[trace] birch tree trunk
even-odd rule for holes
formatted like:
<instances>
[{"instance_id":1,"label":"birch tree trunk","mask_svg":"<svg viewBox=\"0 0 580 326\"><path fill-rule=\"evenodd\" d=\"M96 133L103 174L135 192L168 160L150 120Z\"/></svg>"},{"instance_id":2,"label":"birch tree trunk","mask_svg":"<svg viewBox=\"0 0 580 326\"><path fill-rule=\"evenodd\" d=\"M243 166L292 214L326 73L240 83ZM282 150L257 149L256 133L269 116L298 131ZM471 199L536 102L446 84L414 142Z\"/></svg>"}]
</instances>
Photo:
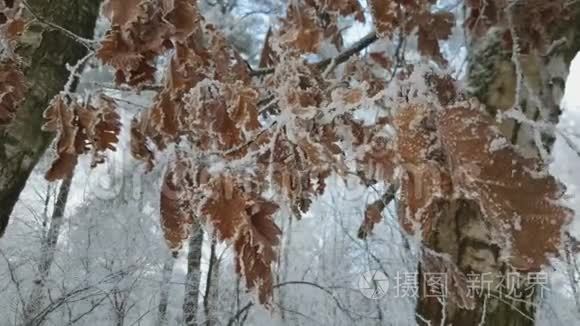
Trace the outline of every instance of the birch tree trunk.
<instances>
[{"instance_id":1,"label":"birch tree trunk","mask_svg":"<svg viewBox=\"0 0 580 326\"><path fill-rule=\"evenodd\" d=\"M435 234L427 241L430 248L447 255L463 274L475 274L485 281L485 273L493 274L490 295L475 295L475 309L467 309L449 300L445 302L433 297L428 297L423 289L426 285L424 276L428 273L438 273L423 265L419 266L419 289L420 295L416 309L418 325L434 324L447 325L531 326L535 324L536 306L541 289L525 282L510 289L522 295L518 298L502 296L492 289L510 286L506 282L510 268L500 257L500 249L492 240L478 205L465 199L445 204L443 216L434 228ZM541 120L546 123L557 125L560 112L559 103L570 62L580 47L579 26L562 26L562 33L567 39L561 48L550 53L533 52L517 56L501 47L501 36L505 30L498 29L490 32L483 41L471 49L468 72L468 83L473 95L485 104L490 114L495 115L499 112L506 111L517 104L530 121ZM500 126L504 135L520 148L537 157L542 150L549 152L555 139L553 134L541 133L540 149L533 135L539 132L532 127L512 121L506 121ZM521 67L522 78L518 79L516 75L516 61ZM515 94L519 87L522 93ZM520 104L514 101L520 97ZM518 82L524 84L517 87Z\"/></svg>"},{"instance_id":2,"label":"birch tree trunk","mask_svg":"<svg viewBox=\"0 0 580 326\"><path fill-rule=\"evenodd\" d=\"M53 96L62 90L70 75L65 64L74 65L87 54L87 48L61 31L54 30L39 22L34 22L24 35L16 51L24 62L24 74L29 87L23 105L18 109L15 119L10 125L0 128L0 208L0 237L4 233L14 206L32 170L54 136L41 131L43 120L42 113ZM62 27L80 36L88 39L92 38L99 9L100 0L50 0L28 0L27 2L37 16L46 21Z\"/></svg>"},{"instance_id":3,"label":"birch tree trunk","mask_svg":"<svg viewBox=\"0 0 580 326\"><path fill-rule=\"evenodd\" d=\"M200 226L195 226L189 240L189 250L187 260L187 265L188 269L185 281L185 291L183 307L183 316L185 325L190 326L197 326L197 322L198 304L201 274L200 265L201 267L201 257L203 241L203 230Z\"/></svg>"},{"instance_id":4,"label":"birch tree trunk","mask_svg":"<svg viewBox=\"0 0 580 326\"><path fill-rule=\"evenodd\" d=\"M158 316L156 326L163 326L167 325L168 320L167 315L167 311L169 298L169 294L171 286L171 281L175 260L173 257L168 257L163 266L162 279L161 285L160 298L158 308Z\"/></svg>"},{"instance_id":5,"label":"birch tree trunk","mask_svg":"<svg viewBox=\"0 0 580 326\"><path fill-rule=\"evenodd\" d=\"M44 322L44 318L39 316L39 311L43 308L46 297L46 292L45 285L48 278L53 261L60 231L63 221L66 206L73 176L71 175L61 182L61 184L55 205L49 229L42 241L41 250L41 254L36 277L32 288L30 298L24 311L23 324L27 326L40 325Z\"/></svg>"}]
</instances>

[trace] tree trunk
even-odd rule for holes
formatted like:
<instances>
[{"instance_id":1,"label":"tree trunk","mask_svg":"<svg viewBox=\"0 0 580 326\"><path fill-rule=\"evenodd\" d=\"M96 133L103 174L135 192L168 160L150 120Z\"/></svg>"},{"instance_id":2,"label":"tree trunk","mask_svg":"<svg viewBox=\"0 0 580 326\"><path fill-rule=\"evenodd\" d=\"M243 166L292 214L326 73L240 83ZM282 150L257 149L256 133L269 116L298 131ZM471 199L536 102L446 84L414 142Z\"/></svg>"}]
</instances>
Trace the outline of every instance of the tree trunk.
<instances>
[{"instance_id":1,"label":"tree trunk","mask_svg":"<svg viewBox=\"0 0 580 326\"><path fill-rule=\"evenodd\" d=\"M183 314L185 325L190 326L197 326L197 321L198 303L200 286L201 272L200 268L203 239L203 229L199 226L195 226L189 240L189 249L187 263L188 269L185 282L185 291L183 307Z\"/></svg>"},{"instance_id":2,"label":"tree trunk","mask_svg":"<svg viewBox=\"0 0 580 326\"><path fill-rule=\"evenodd\" d=\"M287 281L287 279L289 268L288 264L289 260L290 248L292 244L292 226L293 216L289 216L288 221L286 228L282 232L284 239L283 245L281 249L282 254L279 256L277 265L278 271L276 274L277 282L279 284L283 282ZM286 290L282 287L278 287L278 300L280 308L285 308L286 300ZM286 321L286 314L284 309L280 309L280 316L283 321Z\"/></svg>"},{"instance_id":3,"label":"tree trunk","mask_svg":"<svg viewBox=\"0 0 580 326\"><path fill-rule=\"evenodd\" d=\"M459 305L455 300L442 301L440 297L430 297L426 280L431 273L441 273L438 269L424 263L420 264L418 280L420 294L416 309L418 324L463 325L523 326L534 325L536 309L540 288L520 280L515 287L506 283L512 271L499 256L500 248L492 242L489 231L482 218L480 209L476 203L464 200L447 203L430 239L426 240L428 247L438 253L444 254L462 273L485 281L492 291L485 290L473 296L473 309ZM467 79L470 92L486 105L489 113L493 115L511 109L518 97L521 103L516 103L530 121L541 120L546 123L557 124L560 112L559 103L566 77L548 69L555 63L566 65L565 73L580 44L578 26L564 26L562 34L568 37L567 42L562 48L548 55L534 51L517 57L501 46L503 29L493 30L481 41L471 49ZM537 157L544 151L549 152L555 139L553 135L513 121L504 121L500 127L504 135L519 147ZM521 66L522 79L516 77L516 59ZM505 291L519 293L517 297L505 297ZM543 132L538 142L534 137L534 133ZM516 92L518 81L522 92L517 96ZM504 289L504 296L493 289ZM425 251L424 257L431 255ZM538 105L544 110L543 115ZM448 279L447 287L451 286ZM557 89L559 83L562 89Z\"/></svg>"},{"instance_id":4,"label":"tree trunk","mask_svg":"<svg viewBox=\"0 0 580 326\"><path fill-rule=\"evenodd\" d=\"M168 320L167 315L167 311L169 299L169 294L171 285L171 281L175 260L173 257L168 257L163 267L161 287L160 298L158 308L158 316L156 326L163 326L167 325Z\"/></svg>"},{"instance_id":5,"label":"tree trunk","mask_svg":"<svg viewBox=\"0 0 580 326\"><path fill-rule=\"evenodd\" d=\"M213 238L212 241L210 251L210 258L206 281L206 285L204 295L204 308L206 319L206 325L211 326L216 324L218 316L216 314L218 308L219 292L219 283L220 261L216 254L217 239Z\"/></svg>"},{"instance_id":6,"label":"tree trunk","mask_svg":"<svg viewBox=\"0 0 580 326\"><path fill-rule=\"evenodd\" d=\"M522 297L508 298L503 294L493 290L509 286L504 282L500 284L501 276L505 276L508 267L501 261L499 256L500 248L491 242L481 216L479 206L474 202L463 200L459 200L448 204L444 209L446 213L440 218L435 229L435 233L429 241L430 248L440 253L448 254L454 264L466 275L481 275L487 272L490 277L489 292L485 286L480 293L471 293L474 300L474 309L465 309L447 296L429 295L434 293L428 290L426 282L431 275L436 275L445 272L422 263L419 267L419 283L420 297L417 304L418 325L427 325L426 320L432 324L449 325L482 325L529 326L534 325L534 318L535 312L532 293L526 288L515 289ZM454 291L448 277L445 286L447 291ZM446 298L446 302L439 301Z\"/></svg>"},{"instance_id":7,"label":"tree trunk","mask_svg":"<svg viewBox=\"0 0 580 326\"><path fill-rule=\"evenodd\" d=\"M62 226L65 210L72 181L72 175L70 175L61 184L55 205L49 229L42 241L40 261L39 260L37 275L33 284L29 301L24 311L23 324L27 326L40 325L44 322L44 318L38 319L38 312L43 308L46 294L45 286L53 262L61 226Z\"/></svg>"},{"instance_id":8,"label":"tree trunk","mask_svg":"<svg viewBox=\"0 0 580 326\"><path fill-rule=\"evenodd\" d=\"M8 224L10 215L31 172L54 136L40 131L43 120L42 113L51 99L62 90L70 75L65 64L74 65L87 54L87 48L60 31L54 30L36 21L26 32L16 50L24 62L24 74L29 86L24 102L17 112L15 119L10 125L0 128L0 208L0 237ZM46 21L62 27L84 38L92 38L99 9L100 1L94 0L51 0L27 0L29 5L37 16Z\"/></svg>"}]
</instances>

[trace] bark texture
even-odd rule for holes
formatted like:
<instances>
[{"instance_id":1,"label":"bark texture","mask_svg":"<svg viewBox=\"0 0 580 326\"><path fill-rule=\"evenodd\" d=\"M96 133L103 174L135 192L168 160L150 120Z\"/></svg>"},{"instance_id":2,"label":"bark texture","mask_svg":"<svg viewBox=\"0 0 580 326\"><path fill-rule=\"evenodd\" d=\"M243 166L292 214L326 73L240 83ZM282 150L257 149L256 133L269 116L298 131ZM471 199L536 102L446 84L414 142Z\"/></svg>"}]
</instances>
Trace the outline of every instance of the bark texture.
<instances>
[{"instance_id":1,"label":"bark texture","mask_svg":"<svg viewBox=\"0 0 580 326\"><path fill-rule=\"evenodd\" d=\"M429 241L430 248L438 252L447 254L455 265L465 274L475 274L490 273L494 275L502 275L510 269L500 260L500 248L492 242L487 232L487 228L482 219L479 207L476 203L465 200L459 200L445 204L443 208L444 212L437 224L435 233ZM486 290L473 295L475 302L474 309L464 309L451 300L444 303L440 302L437 297L431 297L425 296L423 290L417 305L418 325L426 325L426 320L432 324L449 325L481 325L530 326L534 325L535 306L533 300L534 294L525 286L515 291L522 293L522 298L532 298L528 300L506 297L504 293L499 293L493 290L508 284L498 282L502 278L494 276L489 286L491 290L488 295ZM419 269L419 289L424 289L425 283L424 273L439 273L441 270L431 270L421 265ZM450 281L448 277L447 282L447 290L451 290Z\"/></svg>"},{"instance_id":2,"label":"bark texture","mask_svg":"<svg viewBox=\"0 0 580 326\"><path fill-rule=\"evenodd\" d=\"M217 239L213 238L210 249L210 258L206 281L203 304L204 304L205 317L206 319L205 323L207 326L211 326L216 324L218 320L217 311L218 313L219 293L219 289L220 265L221 259L216 256Z\"/></svg>"},{"instance_id":3,"label":"bark texture","mask_svg":"<svg viewBox=\"0 0 580 326\"><path fill-rule=\"evenodd\" d=\"M498 276L493 278L491 296L475 295L474 309L469 309L449 300L445 302L425 296L422 290L416 308L418 324L513 326L534 325L536 309L540 289L524 283L513 289L521 294L521 298L502 297L493 288L507 286L505 280L510 269L500 257L500 249L492 240L477 204L466 200L446 203L441 218L437 223L434 234L427 241L429 247L445 255L465 274L491 273ZM471 94L485 104L490 114L494 115L512 108L518 98L521 110L529 120L557 124L560 113L559 105L570 62L580 47L579 28L575 26L562 26L562 35L566 37L566 42L559 48L550 53L529 52L516 59L521 63L522 75L521 93L517 96L516 92L518 81L513 53L501 47L501 36L506 32L500 28L491 30L485 38L471 48L467 81ZM549 152L555 140L554 135L511 120L505 120L501 126L503 134L530 156L540 156L542 151ZM439 272L431 269L425 265L419 265L419 290L425 286L424 273Z\"/></svg>"},{"instance_id":4,"label":"bark texture","mask_svg":"<svg viewBox=\"0 0 580 326\"><path fill-rule=\"evenodd\" d=\"M188 269L185 281L185 289L183 309L184 324L188 326L198 326L197 315L199 309L198 304L201 275L201 257L203 241L203 230L200 226L195 226L189 240L189 249L187 263Z\"/></svg>"},{"instance_id":5,"label":"bark texture","mask_svg":"<svg viewBox=\"0 0 580 326\"><path fill-rule=\"evenodd\" d=\"M163 266L162 278L160 296L158 308L157 326L163 326L167 325L168 321L167 311L168 309L170 289L171 287L171 280L173 272L175 261L172 257L168 257Z\"/></svg>"},{"instance_id":6,"label":"bark texture","mask_svg":"<svg viewBox=\"0 0 580 326\"><path fill-rule=\"evenodd\" d=\"M70 75L65 64L73 65L87 54L87 48L61 31L55 30L39 22L34 22L24 36L16 51L23 61L25 76L29 86L26 96L26 100L18 110L16 117L10 125L0 128L0 237L4 233L14 206L32 170L52 140L53 135L40 131L43 120L42 114L51 98L62 90ZM35 15L43 20L60 26L82 37L90 39L93 35L100 4L99 0L27 0Z\"/></svg>"}]
</instances>

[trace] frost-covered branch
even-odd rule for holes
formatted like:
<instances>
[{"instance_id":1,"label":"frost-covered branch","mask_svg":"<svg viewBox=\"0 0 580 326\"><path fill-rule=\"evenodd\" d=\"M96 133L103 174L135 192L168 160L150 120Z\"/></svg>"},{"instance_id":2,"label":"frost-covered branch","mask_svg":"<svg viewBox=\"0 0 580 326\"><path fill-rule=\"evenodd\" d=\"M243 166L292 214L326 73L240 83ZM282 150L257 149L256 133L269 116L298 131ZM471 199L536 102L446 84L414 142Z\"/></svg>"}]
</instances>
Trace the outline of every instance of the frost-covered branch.
<instances>
[{"instance_id":1,"label":"frost-covered branch","mask_svg":"<svg viewBox=\"0 0 580 326\"><path fill-rule=\"evenodd\" d=\"M352 56L362 51L379 39L377 35L374 31L368 34L355 43L347 49L342 52L335 57L326 59L312 64L314 66L322 70L324 70L327 66L331 65L335 67L345 62ZM268 75L274 73L276 69L275 67L260 69L251 71L251 76L261 76Z\"/></svg>"},{"instance_id":2,"label":"frost-covered branch","mask_svg":"<svg viewBox=\"0 0 580 326\"><path fill-rule=\"evenodd\" d=\"M61 32L68 37L74 41L77 42L85 47L90 51L94 50L98 46L98 41L90 40L78 35L71 31L63 27L53 23L36 14L35 10L30 6L26 0L22 0L22 2L25 7L29 12L35 19L36 21L53 29Z\"/></svg>"}]
</instances>

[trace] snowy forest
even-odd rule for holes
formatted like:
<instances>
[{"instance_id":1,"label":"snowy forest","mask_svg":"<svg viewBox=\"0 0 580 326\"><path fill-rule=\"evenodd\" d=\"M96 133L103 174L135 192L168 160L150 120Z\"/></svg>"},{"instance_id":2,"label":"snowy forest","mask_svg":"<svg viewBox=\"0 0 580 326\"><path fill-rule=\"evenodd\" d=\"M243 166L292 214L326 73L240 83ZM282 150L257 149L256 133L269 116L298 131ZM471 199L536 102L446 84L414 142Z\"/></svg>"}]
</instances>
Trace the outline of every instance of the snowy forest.
<instances>
[{"instance_id":1,"label":"snowy forest","mask_svg":"<svg viewBox=\"0 0 580 326\"><path fill-rule=\"evenodd\" d=\"M499 326L580 325L580 175L580 12L579 0L0 0L0 326L93 326L412 325Z\"/></svg>"}]
</instances>

